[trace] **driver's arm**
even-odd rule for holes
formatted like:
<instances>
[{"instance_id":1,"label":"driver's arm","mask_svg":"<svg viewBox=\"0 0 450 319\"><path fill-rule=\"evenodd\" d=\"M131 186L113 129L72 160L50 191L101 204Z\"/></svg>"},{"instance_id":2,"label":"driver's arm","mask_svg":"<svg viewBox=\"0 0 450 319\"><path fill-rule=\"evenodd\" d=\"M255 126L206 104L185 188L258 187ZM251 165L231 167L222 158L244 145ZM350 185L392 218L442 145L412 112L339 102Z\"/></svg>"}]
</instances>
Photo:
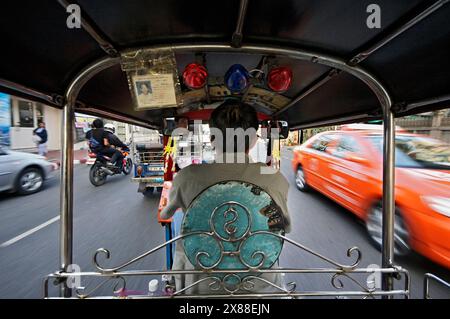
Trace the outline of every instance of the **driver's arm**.
<instances>
[{"instance_id":1,"label":"driver's arm","mask_svg":"<svg viewBox=\"0 0 450 319\"><path fill-rule=\"evenodd\" d=\"M178 208L185 207L181 194L181 190L183 186L183 175L181 170L177 175L173 181L171 189L169 195L169 201L166 207L164 207L159 216L163 219L170 219L174 214Z\"/></svg>"}]
</instances>

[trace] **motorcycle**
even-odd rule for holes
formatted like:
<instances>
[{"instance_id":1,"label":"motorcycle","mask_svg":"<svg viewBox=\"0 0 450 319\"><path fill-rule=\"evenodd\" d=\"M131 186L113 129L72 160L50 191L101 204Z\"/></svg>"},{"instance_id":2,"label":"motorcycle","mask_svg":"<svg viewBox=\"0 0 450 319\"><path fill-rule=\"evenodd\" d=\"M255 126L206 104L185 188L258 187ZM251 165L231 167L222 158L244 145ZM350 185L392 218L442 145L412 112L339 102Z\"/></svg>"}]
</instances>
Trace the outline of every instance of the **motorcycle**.
<instances>
[{"instance_id":1,"label":"motorcycle","mask_svg":"<svg viewBox=\"0 0 450 319\"><path fill-rule=\"evenodd\" d=\"M107 176L111 176L120 174L129 175L133 166L132 159L128 157L130 154L128 149L119 149L123 156L123 160L122 167L120 168L111 162L111 158L107 156L101 154L97 154L89 151L89 157L95 158L95 162L92 166L90 170L89 177L90 181L93 185L97 187L102 185L106 182Z\"/></svg>"}]
</instances>

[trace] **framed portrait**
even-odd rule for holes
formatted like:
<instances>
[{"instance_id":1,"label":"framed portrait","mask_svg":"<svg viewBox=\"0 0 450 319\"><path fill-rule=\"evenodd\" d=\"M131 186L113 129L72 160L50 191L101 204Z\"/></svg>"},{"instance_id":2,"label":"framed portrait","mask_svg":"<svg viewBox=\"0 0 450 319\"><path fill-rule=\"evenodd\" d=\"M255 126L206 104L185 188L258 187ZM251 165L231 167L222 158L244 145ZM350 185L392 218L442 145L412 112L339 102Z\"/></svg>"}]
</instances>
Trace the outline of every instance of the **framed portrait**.
<instances>
[{"instance_id":1,"label":"framed portrait","mask_svg":"<svg viewBox=\"0 0 450 319\"><path fill-rule=\"evenodd\" d=\"M158 74L136 75L132 76L132 81L136 103L137 110L158 108L177 105L177 100L173 77L173 73L162 73Z\"/></svg>"},{"instance_id":2,"label":"framed portrait","mask_svg":"<svg viewBox=\"0 0 450 319\"><path fill-rule=\"evenodd\" d=\"M135 109L138 111L142 110L177 107L183 104L182 97L181 86L178 74L177 62L173 50L161 49L149 49L145 50L139 50L121 55L121 66L123 71L126 72L130 91Z\"/></svg>"}]
</instances>

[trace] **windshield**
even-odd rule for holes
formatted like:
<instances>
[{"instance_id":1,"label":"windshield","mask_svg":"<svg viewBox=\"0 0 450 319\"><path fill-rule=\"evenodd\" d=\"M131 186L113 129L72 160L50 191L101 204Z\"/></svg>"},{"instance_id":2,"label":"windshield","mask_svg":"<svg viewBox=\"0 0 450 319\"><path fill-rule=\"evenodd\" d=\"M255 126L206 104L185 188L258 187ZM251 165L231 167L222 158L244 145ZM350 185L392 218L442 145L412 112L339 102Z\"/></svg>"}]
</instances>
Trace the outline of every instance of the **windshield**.
<instances>
[{"instance_id":1,"label":"windshield","mask_svg":"<svg viewBox=\"0 0 450 319\"><path fill-rule=\"evenodd\" d=\"M427 168L444 169L450 169L450 145L438 140L426 137L418 136L396 136L396 166L405 167ZM381 152L382 149L382 136L370 136L369 138Z\"/></svg>"}]
</instances>

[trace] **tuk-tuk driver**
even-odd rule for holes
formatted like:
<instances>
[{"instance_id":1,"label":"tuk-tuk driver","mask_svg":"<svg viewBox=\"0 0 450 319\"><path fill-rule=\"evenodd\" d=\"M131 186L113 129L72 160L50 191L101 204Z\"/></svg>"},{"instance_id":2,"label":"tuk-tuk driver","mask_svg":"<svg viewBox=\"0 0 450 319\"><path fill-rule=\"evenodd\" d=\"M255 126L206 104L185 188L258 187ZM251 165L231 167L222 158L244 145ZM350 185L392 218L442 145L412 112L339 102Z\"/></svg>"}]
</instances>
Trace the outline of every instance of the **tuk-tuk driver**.
<instances>
[{"instance_id":1,"label":"tuk-tuk driver","mask_svg":"<svg viewBox=\"0 0 450 319\"><path fill-rule=\"evenodd\" d=\"M168 219L172 217L176 210L180 208L185 212L196 196L209 187L223 181L239 181L248 182L258 186L265 190L272 198L280 208L284 216L284 229L286 233L290 231L290 219L287 207L287 197L289 185L284 176L278 170L269 175L263 173L267 167L265 163L251 163L248 155L249 151L256 143L259 124L256 111L249 105L236 100L226 100L211 113L210 124L211 133L214 129L222 131L224 139L222 145L226 145L226 134L227 128L237 129L242 128L244 132L251 128L254 133L245 140L244 163L231 162L217 163L217 158L221 156L226 159L228 154L236 159L238 154L230 154L218 148L217 138L212 141L216 149L216 163L208 164L191 165L181 170L174 179L169 197L169 203L161 213L161 218ZM172 270L193 269L184 252L182 245L177 244ZM191 275L175 276L177 291L197 281L199 276ZM266 274L265 278L273 283L282 285L282 280L280 274Z\"/></svg>"}]
</instances>

